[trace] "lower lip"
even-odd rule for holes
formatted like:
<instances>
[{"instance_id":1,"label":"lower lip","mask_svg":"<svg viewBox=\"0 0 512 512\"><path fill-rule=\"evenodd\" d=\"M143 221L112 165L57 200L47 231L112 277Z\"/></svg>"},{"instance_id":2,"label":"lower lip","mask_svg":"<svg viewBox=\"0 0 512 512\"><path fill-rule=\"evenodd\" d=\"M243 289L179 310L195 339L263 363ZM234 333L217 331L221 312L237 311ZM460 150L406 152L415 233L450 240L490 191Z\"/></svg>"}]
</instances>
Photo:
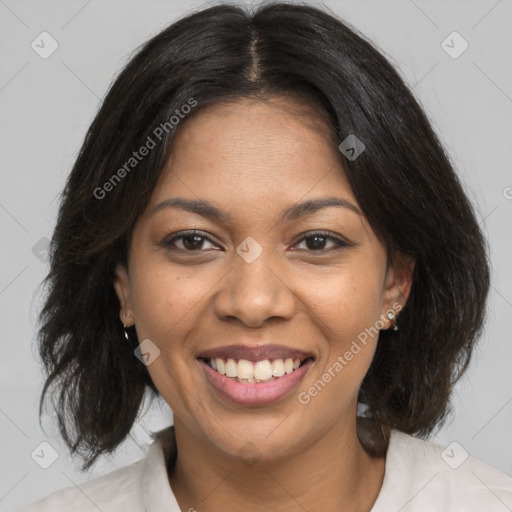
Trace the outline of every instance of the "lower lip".
<instances>
[{"instance_id":1,"label":"lower lip","mask_svg":"<svg viewBox=\"0 0 512 512\"><path fill-rule=\"evenodd\" d=\"M292 372L267 383L241 383L233 379L221 374L209 366L204 360L197 359L203 369L207 378L214 388L230 401L237 404L250 406L255 405L264 405L273 403L281 399L291 392L294 387L299 383L313 364L313 360L309 360L296 370Z\"/></svg>"}]
</instances>

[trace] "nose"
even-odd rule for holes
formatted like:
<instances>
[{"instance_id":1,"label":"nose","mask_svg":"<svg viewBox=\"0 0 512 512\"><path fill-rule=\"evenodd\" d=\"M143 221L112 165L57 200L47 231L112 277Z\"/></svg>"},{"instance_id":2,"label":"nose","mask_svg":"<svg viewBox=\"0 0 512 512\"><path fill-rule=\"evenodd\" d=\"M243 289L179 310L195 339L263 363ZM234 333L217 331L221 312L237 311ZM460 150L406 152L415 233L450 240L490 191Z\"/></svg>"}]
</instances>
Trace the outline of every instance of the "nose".
<instances>
[{"instance_id":1,"label":"nose","mask_svg":"<svg viewBox=\"0 0 512 512\"><path fill-rule=\"evenodd\" d=\"M218 318L225 320L236 319L246 326L256 328L264 325L272 318L291 319L294 313L296 305L295 296L290 283L286 282L285 272L280 271L275 259L267 257L268 249L262 252L255 260L249 263L237 254L233 256L232 270L223 279L221 287L214 296L214 309Z\"/></svg>"}]
</instances>

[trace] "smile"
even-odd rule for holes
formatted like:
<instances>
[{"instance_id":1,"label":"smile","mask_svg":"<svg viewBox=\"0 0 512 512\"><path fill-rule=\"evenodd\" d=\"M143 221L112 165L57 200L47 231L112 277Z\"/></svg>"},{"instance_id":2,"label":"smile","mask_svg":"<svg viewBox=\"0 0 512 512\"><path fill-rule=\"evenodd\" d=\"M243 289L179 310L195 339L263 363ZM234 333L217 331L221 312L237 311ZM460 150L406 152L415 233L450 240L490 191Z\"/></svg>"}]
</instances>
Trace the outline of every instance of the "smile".
<instances>
[{"instance_id":1,"label":"smile","mask_svg":"<svg viewBox=\"0 0 512 512\"><path fill-rule=\"evenodd\" d=\"M294 359L290 358L267 359L256 361L251 361L246 359L220 358L202 358L205 363L218 373L236 381L242 383L264 383L271 382L284 376L291 374L312 358L309 357L302 360L298 358Z\"/></svg>"},{"instance_id":2,"label":"smile","mask_svg":"<svg viewBox=\"0 0 512 512\"><path fill-rule=\"evenodd\" d=\"M207 381L220 397L238 405L247 406L261 406L273 404L291 394L292 390L296 388L314 363L313 357L308 357L303 360L290 358L282 359L267 359L256 361L251 361L246 359L218 358L211 359L200 356L197 360L202 369Z\"/></svg>"}]
</instances>

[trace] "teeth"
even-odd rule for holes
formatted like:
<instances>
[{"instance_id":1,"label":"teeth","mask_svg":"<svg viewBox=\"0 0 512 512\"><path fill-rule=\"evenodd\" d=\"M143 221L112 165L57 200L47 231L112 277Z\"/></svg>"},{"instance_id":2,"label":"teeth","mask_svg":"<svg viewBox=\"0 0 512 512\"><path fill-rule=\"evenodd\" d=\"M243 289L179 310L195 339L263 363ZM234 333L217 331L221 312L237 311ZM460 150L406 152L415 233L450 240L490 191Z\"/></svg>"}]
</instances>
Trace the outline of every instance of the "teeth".
<instances>
[{"instance_id":1,"label":"teeth","mask_svg":"<svg viewBox=\"0 0 512 512\"><path fill-rule=\"evenodd\" d=\"M272 379L272 369L271 364L269 360L265 360L259 361L254 365L254 379L261 381L266 381Z\"/></svg>"},{"instance_id":2,"label":"teeth","mask_svg":"<svg viewBox=\"0 0 512 512\"><path fill-rule=\"evenodd\" d=\"M217 367L217 371L221 374L225 374L225 365L222 359L217 358L216 360L215 358L215 363Z\"/></svg>"},{"instance_id":3,"label":"teeth","mask_svg":"<svg viewBox=\"0 0 512 512\"><path fill-rule=\"evenodd\" d=\"M232 378L236 379L240 382L250 383L259 382L268 382L286 374L290 374L300 366L300 359L294 359L290 358L284 359L265 360L254 362L243 359L237 361L231 358L224 360L220 358L216 358L209 361L212 368L220 373Z\"/></svg>"},{"instance_id":4,"label":"teeth","mask_svg":"<svg viewBox=\"0 0 512 512\"><path fill-rule=\"evenodd\" d=\"M246 360L241 359L238 363L238 374L237 376L241 379L252 379L255 373L253 370L253 366L251 362ZM258 376L257 378L262 378Z\"/></svg>"},{"instance_id":5,"label":"teeth","mask_svg":"<svg viewBox=\"0 0 512 512\"><path fill-rule=\"evenodd\" d=\"M284 363L285 373L289 374L293 372L293 360L289 358L290 359L286 359Z\"/></svg>"},{"instance_id":6,"label":"teeth","mask_svg":"<svg viewBox=\"0 0 512 512\"><path fill-rule=\"evenodd\" d=\"M277 359L272 362L272 373L274 377L281 377L285 374L285 370L284 363L282 359ZM300 360L299 363L300 365Z\"/></svg>"},{"instance_id":7,"label":"teeth","mask_svg":"<svg viewBox=\"0 0 512 512\"><path fill-rule=\"evenodd\" d=\"M226 364L225 367L225 373L227 377L238 377L238 367L236 363L233 359L228 359Z\"/></svg>"}]
</instances>

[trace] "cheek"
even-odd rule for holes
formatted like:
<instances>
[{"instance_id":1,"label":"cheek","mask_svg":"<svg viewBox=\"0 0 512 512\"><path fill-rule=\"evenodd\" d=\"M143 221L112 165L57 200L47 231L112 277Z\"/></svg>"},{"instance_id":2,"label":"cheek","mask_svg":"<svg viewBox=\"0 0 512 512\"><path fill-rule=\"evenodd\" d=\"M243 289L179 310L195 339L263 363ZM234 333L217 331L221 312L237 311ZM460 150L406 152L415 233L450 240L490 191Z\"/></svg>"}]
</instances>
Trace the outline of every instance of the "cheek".
<instances>
[{"instance_id":1,"label":"cheek","mask_svg":"<svg viewBox=\"0 0 512 512\"><path fill-rule=\"evenodd\" d=\"M205 280L188 278L186 272L174 269L164 263L159 265L147 265L134 272L133 301L133 306L138 335L150 339L159 346L163 346L171 342L176 343L181 339L180 333L185 332L194 322L194 310L200 303L205 294Z\"/></svg>"},{"instance_id":2,"label":"cheek","mask_svg":"<svg viewBox=\"0 0 512 512\"><path fill-rule=\"evenodd\" d=\"M176 269L165 263L150 264L146 260L146 265L134 266L132 281L133 306L137 334L139 342L148 339L156 345L161 352L147 367L150 376L165 401L172 405L173 411L183 418L187 418L189 410L193 410L195 401L199 397L192 397L191 403L188 390L194 389L193 372L190 371L196 361L189 356L190 350L189 333L193 332L198 323L198 316L209 287L213 285L210 279L195 279L188 277L186 269Z\"/></svg>"},{"instance_id":3,"label":"cheek","mask_svg":"<svg viewBox=\"0 0 512 512\"><path fill-rule=\"evenodd\" d=\"M382 293L380 286L382 276L378 268L369 264L351 267L346 267L337 272L332 272L324 278L309 281L305 279L302 291L302 300L309 305L311 317L323 331L324 335L329 341L332 349L341 350L361 333L375 325L380 318L382 303Z\"/></svg>"},{"instance_id":4,"label":"cheek","mask_svg":"<svg viewBox=\"0 0 512 512\"><path fill-rule=\"evenodd\" d=\"M324 339L316 371L301 386L299 398L300 403L309 405L307 409L313 418L326 408L331 408L332 421L356 399L360 385L370 366L375 352L379 331L382 326L379 322L381 313L382 297L381 283L384 276L381 268L375 261L364 258L355 258L351 265L347 264L337 272L333 272L323 278L304 282L309 285L302 289L303 299L310 309L310 317L320 331Z\"/></svg>"},{"instance_id":5,"label":"cheek","mask_svg":"<svg viewBox=\"0 0 512 512\"><path fill-rule=\"evenodd\" d=\"M309 296L311 303L315 305L314 313L315 321L325 340L317 367L299 388L297 398L300 404L305 406L301 412L313 421L320 416L324 417L327 424L336 423L342 414L356 403L361 384L372 362L377 344L379 330L377 322L380 317L380 295L373 279L349 275L341 276L329 281L329 286L317 286Z\"/></svg>"}]
</instances>

